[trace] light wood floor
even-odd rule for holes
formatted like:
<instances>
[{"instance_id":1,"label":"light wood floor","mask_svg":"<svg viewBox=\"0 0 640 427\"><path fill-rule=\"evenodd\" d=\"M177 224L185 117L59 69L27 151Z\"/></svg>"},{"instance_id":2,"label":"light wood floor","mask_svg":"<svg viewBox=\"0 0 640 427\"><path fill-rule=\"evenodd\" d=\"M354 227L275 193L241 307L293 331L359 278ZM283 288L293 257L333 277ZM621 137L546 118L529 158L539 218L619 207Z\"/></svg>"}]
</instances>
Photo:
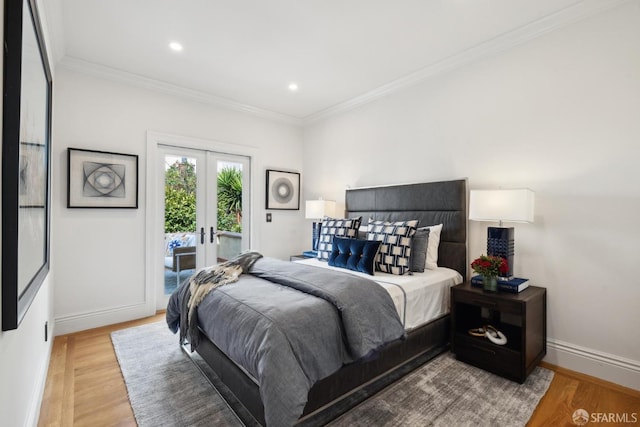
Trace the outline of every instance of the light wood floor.
<instances>
[{"instance_id":1,"label":"light wood floor","mask_svg":"<svg viewBox=\"0 0 640 427\"><path fill-rule=\"evenodd\" d=\"M62 336L55 337L38 426L76 426L136 426L135 420L129 403L125 386L110 338L110 332L130 327L164 320L164 313L147 318ZM573 426L571 417L574 411L581 408L590 413L601 412L623 414L636 414L640 422L640 392L577 373L542 363L546 367L555 370L556 374L547 392L536 409L528 425L533 426Z\"/></svg>"}]
</instances>

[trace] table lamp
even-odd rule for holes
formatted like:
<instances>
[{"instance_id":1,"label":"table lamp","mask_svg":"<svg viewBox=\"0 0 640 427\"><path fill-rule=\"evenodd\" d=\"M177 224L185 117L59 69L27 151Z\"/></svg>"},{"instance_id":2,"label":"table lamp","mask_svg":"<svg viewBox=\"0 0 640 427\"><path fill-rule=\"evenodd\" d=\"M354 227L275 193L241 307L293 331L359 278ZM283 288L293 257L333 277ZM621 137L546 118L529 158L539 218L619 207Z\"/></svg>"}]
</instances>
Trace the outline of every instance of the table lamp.
<instances>
[{"instance_id":1,"label":"table lamp","mask_svg":"<svg viewBox=\"0 0 640 427\"><path fill-rule=\"evenodd\" d=\"M532 223L534 219L534 191L527 189L501 189L497 190L470 190L469 219L476 221L487 221L498 222L499 227L488 227L487 240L487 255L500 256L508 260L509 272L498 277L502 280L509 280L513 278L515 245L514 240L514 227L502 227L502 222L515 222Z\"/></svg>"}]
</instances>

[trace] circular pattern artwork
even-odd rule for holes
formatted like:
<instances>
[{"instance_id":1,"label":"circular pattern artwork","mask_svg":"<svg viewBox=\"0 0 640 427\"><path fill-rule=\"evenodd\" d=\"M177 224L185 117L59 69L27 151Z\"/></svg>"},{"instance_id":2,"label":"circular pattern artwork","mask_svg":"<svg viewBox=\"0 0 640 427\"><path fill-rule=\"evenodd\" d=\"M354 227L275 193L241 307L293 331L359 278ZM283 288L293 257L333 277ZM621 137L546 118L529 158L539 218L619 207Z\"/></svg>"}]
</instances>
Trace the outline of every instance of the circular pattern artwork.
<instances>
[{"instance_id":1,"label":"circular pattern artwork","mask_svg":"<svg viewBox=\"0 0 640 427\"><path fill-rule=\"evenodd\" d=\"M289 202L292 198L294 193L293 184L289 179L285 178L279 178L273 183L272 188L272 192L274 199L281 203L285 203Z\"/></svg>"},{"instance_id":2,"label":"circular pattern artwork","mask_svg":"<svg viewBox=\"0 0 640 427\"><path fill-rule=\"evenodd\" d=\"M291 172L272 170L267 170L267 180L266 209L273 209L295 210L299 209L300 187L300 174L295 172Z\"/></svg>"}]
</instances>

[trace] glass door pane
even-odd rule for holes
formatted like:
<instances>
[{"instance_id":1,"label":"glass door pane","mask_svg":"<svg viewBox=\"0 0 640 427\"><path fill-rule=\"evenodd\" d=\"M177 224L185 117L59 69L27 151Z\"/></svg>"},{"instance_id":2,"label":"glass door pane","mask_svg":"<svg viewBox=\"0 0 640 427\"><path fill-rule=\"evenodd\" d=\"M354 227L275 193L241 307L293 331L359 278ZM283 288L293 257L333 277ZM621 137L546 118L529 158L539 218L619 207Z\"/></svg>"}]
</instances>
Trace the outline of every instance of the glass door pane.
<instances>
[{"instance_id":1,"label":"glass door pane","mask_svg":"<svg viewBox=\"0 0 640 427\"><path fill-rule=\"evenodd\" d=\"M164 263L164 295L168 296L175 290L180 283L191 276L197 266L197 255L200 237L198 232L197 215L198 171L199 167L198 156L187 153L165 152L164 157Z\"/></svg>"},{"instance_id":2,"label":"glass door pane","mask_svg":"<svg viewBox=\"0 0 640 427\"><path fill-rule=\"evenodd\" d=\"M249 216L248 212L249 198L249 159L241 156L224 155L217 153L210 153L210 163L215 174L215 194L212 198L213 203L212 210L215 210L216 226L216 262L223 262L234 257L249 248ZM212 211L210 215L206 215L211 219L215 218Z\"/></svg>"}]
</instances>

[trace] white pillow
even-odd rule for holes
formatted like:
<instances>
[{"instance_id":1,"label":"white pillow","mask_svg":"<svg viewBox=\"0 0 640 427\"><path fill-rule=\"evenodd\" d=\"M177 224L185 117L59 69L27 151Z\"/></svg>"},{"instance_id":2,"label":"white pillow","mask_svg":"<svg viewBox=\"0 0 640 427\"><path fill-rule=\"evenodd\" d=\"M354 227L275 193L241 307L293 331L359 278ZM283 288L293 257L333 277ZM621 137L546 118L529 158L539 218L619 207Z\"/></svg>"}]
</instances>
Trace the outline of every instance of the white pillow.
<instances>
[{"instance_id":1,"label":"white pillow","mask_svg":"<svg viewBox=\"0 0 640 427\"><path fill-rule=\"evenodd\" d=\"M425 268L430 269L435 269L439 266L437 265L438 255L438 250L442 228L443 224L436 225L425 227L430 229L429 235L427 252Z\"/></svg>"}]
</instances>

